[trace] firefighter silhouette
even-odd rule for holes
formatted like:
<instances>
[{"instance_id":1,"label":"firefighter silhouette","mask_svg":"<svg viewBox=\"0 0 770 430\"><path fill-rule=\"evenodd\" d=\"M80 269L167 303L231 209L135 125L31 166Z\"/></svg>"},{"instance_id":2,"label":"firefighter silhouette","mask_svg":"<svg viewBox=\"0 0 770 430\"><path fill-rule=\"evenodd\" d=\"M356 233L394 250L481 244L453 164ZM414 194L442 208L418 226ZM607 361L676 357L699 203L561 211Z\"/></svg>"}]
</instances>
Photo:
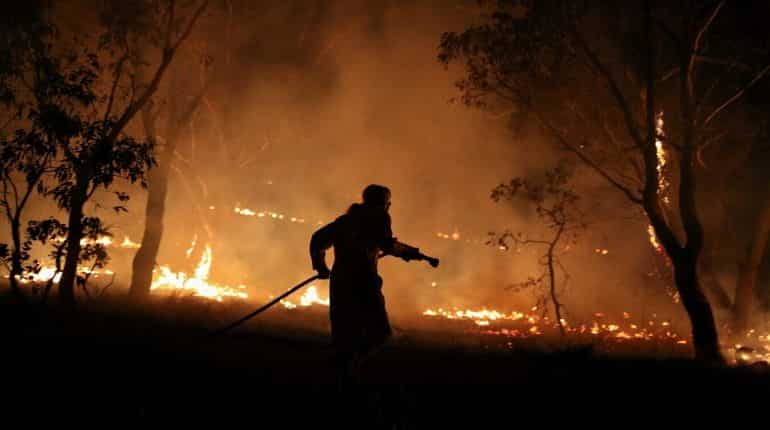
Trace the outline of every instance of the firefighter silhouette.
<instances>
[{"instance_id":1,"label":"firefighter silhouette","mask_svg":"<svg viewBox=\"0 0 770 430\"><path fill-rule=\"evenodd\" d=\"M391 193L387 187L371 184L364 189L361 203L353 203L345 214L314 232L310 242L310 253L313 268L321 279L330 279L330 316L332 340L336 353L336 363L341 376L349 381L357 381L362 363L389 339L392 333L387 314L384 297L381 290L383 282L377 270L379 256L392 255L407 261L414 260L426 260L435 268L439 260L421 254L418 249L399 242L393 236L389 212ZM325 260L325 253L330 247L334 247L334 265L330 271Z\"/></svg>"}]
</instances>

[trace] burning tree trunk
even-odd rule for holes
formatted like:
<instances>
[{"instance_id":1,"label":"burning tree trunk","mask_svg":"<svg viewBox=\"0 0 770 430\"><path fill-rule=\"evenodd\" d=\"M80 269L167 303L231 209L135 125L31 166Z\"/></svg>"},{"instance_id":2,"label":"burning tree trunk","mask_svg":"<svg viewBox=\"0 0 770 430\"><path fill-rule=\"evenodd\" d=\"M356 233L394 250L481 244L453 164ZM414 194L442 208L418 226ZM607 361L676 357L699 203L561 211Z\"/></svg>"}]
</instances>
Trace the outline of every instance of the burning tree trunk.
<instances>
[{"instance_id":1,"label":"burning tree trunk","mask_svg":"<svg viewBox=\"0 0 770 430\"><path fill-rule=\"evenodd\" d=\"M770 195L765 198L764 206L759 215L756 223L754 236L747 257L741 266L736 289L734 311L734 329L737 331L745 330L749 325L751 319L757 280L759 270L765 251L770 233Z\"/></svg>"},{"instance_id":2,"label":"burning tree trunk","mask_svg":"<svg viewBox=\"0 0 770 430\"><path fill-rule=\"evenodd\" d=\"M643 150L643 157L645 168L645 180L643 194L643 206L661 243L672 262L676 286L691 322L694 347L696 358L710 362L722 362L716 325L711 307L701 288L698 277L698 261L704 244L704 231L697 209L696 195L695 154L697 150L694 111L691 53L679 57L680 77L679 83L680 121L680 143L678 213L684 233L684 241L680 242L671 225L663 216L659 194L660 173L657 169L657 157L655 140L658 138L656 124L656 76L654 71L656 55L656 41L652 36L652 13L650 3L645 2L644 34L646 41L645 75L646 79L646 141ZM693 42L697 49L699 37Z\"/></svg>"}]
</instances>

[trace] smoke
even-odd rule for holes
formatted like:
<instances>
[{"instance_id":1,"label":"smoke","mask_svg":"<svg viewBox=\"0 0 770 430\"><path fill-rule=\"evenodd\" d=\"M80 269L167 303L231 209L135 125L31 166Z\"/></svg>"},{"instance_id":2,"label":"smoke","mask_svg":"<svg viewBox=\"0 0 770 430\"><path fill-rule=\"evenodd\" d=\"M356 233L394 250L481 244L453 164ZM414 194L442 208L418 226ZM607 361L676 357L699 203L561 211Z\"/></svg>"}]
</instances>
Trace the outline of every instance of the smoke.
<instances>
[{"instance_id":1,"label":"smoke","mask_svg":"<svg viewBox=\"0 0 770 430\"><path fill-rule=\"evenodd\" d=\"M232 2L232 14L221 5L210 12L178 58L159 98L187 100L201 82L198 75L200 51L211 55L214 81L208 97L182 138L170 185L160 262L191 271L206 243L214 247L211 279L226 285L247 284L250 295L260 302L311 275L307 244L314 229L344 212L368 183L390 186L393 193L392 220L396 237L443 261L436 270L423 263L406 263L390 258L380 262L389 312L397 319L408 319L431 307L488 307L505 311L527 309L535 303L533 291L513 292L505 287L537 274L539 249L529 248L518 254L484 244L490 231L542 232L534 213L490 200L490 191L499 183L553 166L560 155L534 130L514 133L503 118L450 102L460 70L442 67L436 59L441 32L461 29L474 18L462 1L362 1ZM621 197L601 186L601 181L581 171L580 186L596 219L564 262L570 277L561 279L565 306L577 316L610 309L634 311L667 303L662 286L647 276L651 255L642 218L627 209ZM141 238L145 191L133 189L128 215L110 219L120 241L124 234L137 241ZM113 266L127 284L133 250L113 252ZM233 212L235 207L283 214L284 218L242 216ZM196 234L198 246L189 260L184 252ZM595 248L609 249L607 256L596 253ZM90 208L107 217L107 210Z\"/></svg>"}]
</instances>

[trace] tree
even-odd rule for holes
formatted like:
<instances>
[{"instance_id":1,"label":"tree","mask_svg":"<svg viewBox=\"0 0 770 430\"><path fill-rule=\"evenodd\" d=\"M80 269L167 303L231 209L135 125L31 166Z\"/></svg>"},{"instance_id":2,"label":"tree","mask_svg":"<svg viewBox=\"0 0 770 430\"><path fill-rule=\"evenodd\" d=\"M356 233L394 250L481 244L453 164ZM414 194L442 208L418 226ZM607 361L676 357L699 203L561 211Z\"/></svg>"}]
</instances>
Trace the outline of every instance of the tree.
<instances>
[{"instance_id":1,"label":"tree","mask_svg":"<svg viewBox=\"0 0 770 430\"><path fill-rule=\"evenodd\" d=\"M548 294L553 305L555 317L561 334L565 336L565 320L562 313L563 306L559 301L557 291L557 268L561 269L565 282L568 278L568 274L561 260L561 256L574 245L580 232L586 228L583 214L578 205L579 197L569 183L571 174L570 170L564 162L556 167L547 171L542 180L526 178L514 178L509 183L500 185L493 190L491 198L496 202L505 201L515 204L521 199L534 207L537 216L548 232L544 237L532 237L526 233L506 231L498 235L493 235L493 243L507 250L513 246L517 248L530 245L541 246L546 249L538 261L543 270L539 275L529 278L516 287L538 287L545 284L547 277Z\"/></svg>"},{"instance_id":2,"label":"tree","mask_svg":"<svg viewBox=\"0 0 770 430\"><path fill-rule=\"evenodd\" d=\"M158 156L159 160L158 167L150 172L148 180L148 194L145 212L145 227L140 247L133 259L131 284L129 294L135 298L145 298L149 294L152 280L152 276L163 233L163 219L165 212L165 203L168 187L170 170L178 142L183 129L199 106L206 89L205 85L184 107L181 113L176 108L170 108L167 117L167 132L165 141ZM142 119L146 134L154 140L156 136L156 121L152 109L149 105L143 112ZM169 91L169 98L168 105L173 106L178 105L177 96ZM170 86L174 91L178 87Z\"/></svg>"},{"instance_id":3,"label":"tree","mask_svg":"<svg viewBox=\"0 0 770 430\"><path fill-rule=\"evenodd\" d=\"M50 35L53 28L42 19L44 6L37 1L11 6L3 16L0 34L0 101L5 118L0 129L0 181L1 185L0 204L2 215L8 222L12 240L12 247L3 246L4 254L3 260L8 266L10 287L19 300L23 297L18 284L25 263L29 258L30 242L22 239L22 221L25 210L32 196L41 190L41 181L49 168L53 153L46 136L40 127L19 127L32 112L30 92L24 80L31 70L29 66L42 51L44 39Z\"/></svg>"},{"instance_id":4,"label":"tree","mask_svg":"<svg viewBox=\"0 0 770 430\"><path fill-rule=\"evenodd\" d=\"M54 151L50 143L37 127L27 130L22 128L17 130L12 138L0 140L0 182L2 182L2 190L0 196L0 208L3 208L3 216L8 220L12 239L12 245L8 257L10 263L9 274L9 280L11 288L16 297L22 298L22 294L19 288L18 281L22 274L25 263L30 257L31 242L22 239L22 219L24 211L33 195L43 189L43 176L50 172Z\"/></svg>"},{"instance_id":5,"label":"tree","mask_svg":"<svg viewBox=\"0 0 770 430\"><path fill-rule=\"evenodd\" d=\"M177 150L177 146L184 133L184 128L191 123L213 80L210 74L212 59L205 51L198 60L200 87L195 89L187 101L184 96L187 92L179 82L179 72L174 76L172 71L172 79L168 86L168 96L166 102L158 107L151 103L146 105L142 112L142 123L147 137L154 141L158 140L159 134L157 120L161 111L161 107L165 107L166 124L161 145L157 147L158 166L149 173L148 182L148 193L145 211L145 226L140 247L135 255L132 266L132 274L129 295L136 299L146 298L150 291L153 273L163 234L163 220L165 213L165 203L168 189L170 172ZM227 27L226 32L231 31Z\"/></svg>"},{"instance_id":6,"label":"tree","mask_svg":"<svg viewBox=\"0 0 770 430\"><path fill-rule=\"evenodd\" d=\"M556 0L550 1L509 1L485 2L491 11L484 22L470 27L461 33L447 33L442 36L439 60L446 64L462 60L466 75L457 83L465 104L490 108L511 107L518 119L534 119L560 148L572 154L643 211L673 268L675 285L691 322L696 358L714 362L723 362L712 308L702 290L698 276L698 263L704 243L704 230L697 200L698 181L695 164L701 150L719 139L721 131L716 119L723 119L750 88L767 75L770 68L767 60L744 44L740 46L744 68L736 70L735 47L723 42L726 34L740 32L740 24L720 23L717 19L726 2L710 2L704 6L700 2L654 3L649 1L582 4ZM665 179L661 174L661 159L666 155L672 176ZM718 26L720 38L710 37ZM660 127L665 117L665 133ZM743 11L744 16L758 11Z\"/></svg>"},{"instance_id":7,"label":"tree","mask_svg":"<svg viewBox=\"0 0 770 430\"><path fill-rule=\"evenodd\" d=\"M177 6L176 1L160 2L165 24L161 59L146 87L129 93L127 101L119 112L115 112L117 91L124 78L124 68L133 55L126 43L113 68L112 81L108 95L100 98L94 97L96 105L92 107L103 112L103 117L77 125L80 132L67 139L62 139L61 147L65 157L55 173L58 183L54 190L57 203L69 212L67 246L67 252L59 288L62 301L69 304L74 303L74 289L83 223L83 207L99 187L108 188L117 177L123 176L131 181L144 180L144 174L152 163L152 142L139 142L124 134L124 130L129 123L151 99L180 46L189 36L196 22L208 5L208 1L204 1L194 9L192 16L180 25L176 18ZM94 76L100 76L98 62L92 65ZM105 45L110 46L109 42L122 40L105 38Z\"/></svg>"},{"instance_id":8,"label":"tree","mask_svg":"<svg viewBox=\"0 0 770 430\"><path fill-rule=\"evenodd\" d=\"M698 174L703 180L699 195L700 201L704 202L704 224L706 231L703 256L700 260L700 270L706 290L715 305L731 314L730 331L736 342L746 342L746 339L737 339L751 328L761 262L765 260L770 221L770 194L761 189L757 190L746 200L745 190L753 189L754 184L761 184L768 180L764 167L767 163L766 154L769 148L765 129L767 121L765 111L759 112L762 107L758 100L750 100L740 107L746 118L743 122L730 127L729 144L714 145L704 149L698 158ZM724 283L718 273L731 273L737 271L734 284ZM734 130L744 131L737 134Z\"/></svg>"}]
</instances>

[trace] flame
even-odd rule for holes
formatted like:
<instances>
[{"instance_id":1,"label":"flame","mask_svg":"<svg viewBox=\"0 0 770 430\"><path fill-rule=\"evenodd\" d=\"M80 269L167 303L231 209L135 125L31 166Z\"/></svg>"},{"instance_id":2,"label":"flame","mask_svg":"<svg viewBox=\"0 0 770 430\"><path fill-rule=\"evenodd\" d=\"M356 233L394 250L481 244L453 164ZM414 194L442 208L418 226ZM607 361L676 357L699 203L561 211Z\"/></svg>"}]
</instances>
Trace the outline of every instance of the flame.
<instances>
[{"instance_id":1,"label":"flame","mask_svg":"<svg viewBox=\"0 0 770 430\"><path fill-rule=\"evenodd\" d=\"M190 246L185 252L187 258L191 258L190 257L196 245L197 239L197 234L195 234Z\"/></svg>"},{"instance_id":2,"label":"flame","mask_svg":"<svg viewBox=\"0 0 770 430\"><path fill-rule=\"evenodd\" d=\"M248 294L244 291L246 287L242 285L234 287L207 282L213 259L211 247L206 245L200 260L194 271L192 277L183 272L175 272L165 265L159 266L159 272L152 283L151 290L165 289L169 289L173 291L188 291L194 296L208 298L221 302L226 298L231 298L244 299L248 298Z\"/></svg>"},{"instance_id":3,"label":"flame","mask_svg":"<svg viewBox=\"0 0 770 430\"><path fill-rule=\"evenodd\" d=\"M53 282L57 283L60 281L62 274L61 272L56 270L55 266L43 266L38 273L24 272L21 277L17 277L18 281L24 284L29 283L46 283L53 278Z\"/></svg>"},{"instance_id":4,"label":"flame","mask_svg":"<svg viewBox=\"0 0 770 430\"><path fill-rule=\"evenodd\" d=\"M24 271L21 276L17 276L17 280L22 284L45 284L53 278L53 283L58 284L62 276L62 272L57 270L55 266L51 265L47 265L40 268L40 269L37 273L28 271ZM94 277L98 277L101 275L113 275L114 271L107 269L98 269L85 266L79 266L77 269L77 273L84 275L88 274Z\"/></svg>"},{"instance_id":5,"label":"flame","mask_svg":"<svg viewBox=\"0 0 770 430\"><path fill-rule=\"evenodd\" d=\"M329 299L321 299L318 293L317 289L314 285L310 285L305 292L299 299L299 306L308 307L316 304L324 306L329 306ZM283 300L280 302L286 309L294 309L298 307L298 305L288 300Z\"/></svg>"},{"instance_id":6,"label":"flame","mask_svg":"<svg viewBox=\"0 0 770 430\"><path fill-rule=\"evenodd\" d=\"M513 344L507 339L541 336L558 333L558 325L555 320L538 314L538 308L534 307L522 312L515 311L505 312L488 308L474 309L454 309L434 308L426 309L422 314L425 318L446 320L456 324L468 324L478 334L501 336L509 347ZM656 316L640 321L627 312L622 312L622 318L615 319L597 311L592 320L570 324L565 318L561 321L568 336L580 336L613 342L654 341L686 346L690 343L674 331L669 321L658 320ZM172 271L168 265L161 265L156 272L151 288L154 292L163 291L184 291L196 296L221 302L230 298L245 299L249 297L242 284L235 287L209 282L209 275L214 262L211 246L205 245L202 255L192 274ZM735 345L728 348L742 363L758 361L770 361L770 334L760 335L753 330L746 335L753 348L747 349L741 345ZM285 309L301 309L316 305L329 306L329 299L320 297L318 288L311 284L296 302L282 299L281 304ZM305 219L270 211L258 211L241 207L239 203L233 210L237 215L303 224ZM660 176L658 191L663 202L668 204L668 200L664 193L669 185L664 176L667 161L663 143L658 139L656 145L658 164L657 169ZM62 276L53 266L45 266L36 274L24 274L21 283L46 282L53 277L56 283ZM97 243L107 246L118 246L122 248L136 248L140 245L125 235L121 243L114 242L108 235L84 243ZM456 230L450 234L441 232L436 235L441 239L471 242ZM651 245L659 252L663 252L652 227L648 226ZM186 252L188 259L195 250L198 238L196 234ZM658 132L662 134L663 121L661 113L657 121ZM608 256L609 250L596 247L595 253ZM93 270L94 277L102 273L113 274L109 270ZM89 273L89 268L79 267L79 273ZM435 287L439 284L434 281L429 284Z\"/></svg>"},{"instance_id":7,"label":"flame","mask_svg":"<svg viewBox=\"0 0 770 430\"><path fill-rule=\"evenodd\" d=\"M235 208L235 213L245 216L253 216L257 215L257 213L249 209L242 209L238 207Z\"/></svg>"},{"instance_id":8,"label":"flame","mask_svg":"<svg viewBox=\"0 0 770 430\"><path fill-rule=\"evenodd\" d=\"M665 195L669 185L670 185L665 176L665 168L667 163L666 152L664 148L663 143L657 136L655 142L656 148L657 164L656 168L658 173L658 193L664 203L669 204L669 198ZM665 136L663 114L661 111L656 118L656 133L660 136Z\"/></svg>"},{"instance_id":9,"label":"flame","mask_svg":"<svg viewBox=\"0 0 770 430\"><path fill-rule=\"evenodd\" d=\"M81 246L96 245L101 245L105 247L109 247L116 246L120 248L133 249L140 248L141 244L133 241L127 236L125 236L122 242L118 244L114 240L112 236L104 235L96 237L96 239L90 238L84 238L80 240ZM58 236L51 239L51 242L55 244L60 245L66 241L66 237L62 236Z\"/></svg>"},{"instance_id":10,"label":"flame","mask_svg":"<svg viewBox=\"0 0 770 430\"><path fill-rule=\"evenodd\" d=\"M300 304L303 306L310 306L314 304L318 304L326 306L330 305L329 304L329 299L324 300L319 298L317 290L315 286L310 285L307 290L300 298Z\"/></svg>"},{"instance_id":11,"label":"flame","mask_svg":"<svg viewBox=\"0 0 770 430\"><path fill-rule=\"evenodd\" d=\"M289 217L283 214L275 212L269 211L263 211L257 212L251 209L247 208L241 208L239 203L234 209L234 213L244 216L263 218L268 217L277 220L287 220L293 223L305 223L305 219L298 217ZM323 224L320 220L318 224Z\"/></svg>"},{"instance_id":12,"label":"flame","mask_svg":"<svg viewBox=\"0 0 770 430\"><path fill-rule=\"evenodd\" d=\"M124 239L119 246L122 248L136 249L141 247L140 243L133 242L128 236L124 236Z\"/></svg>"},{"instance_id":13,"label":"flame","mask_svg":"<svg viewBox=\"0 0 770 430\"><path fill-rule=\"evenodd\" d=\"M97 245L97 244L105 246L110 246L113 242L112 236L108 236L100 236L95 239L88 238L84 238L80 240L81 246L93 245ZM60 238L57 240L60 244L66 239L64 238Z\"/></svg>"},{"instance_id":14,"label":"flame","mask_svg":"<svg viewBox=\"0 0 770 430\"><path fill-rule=\"evenodd\" d=\"M656 169L658 173L658 181L657 192L663 202L668 205L671 199L665 194L670 184L665 176L665 168L667 164L666 152L662 142L658 136L655 141L657 162ZM664 254L664 250L659 241L652 225L648 225L648 230L649 242L658 253ZM656 118L656 133L660 136L665 136L663 114L661 111Z\"/></svg>"}]
</instances>

